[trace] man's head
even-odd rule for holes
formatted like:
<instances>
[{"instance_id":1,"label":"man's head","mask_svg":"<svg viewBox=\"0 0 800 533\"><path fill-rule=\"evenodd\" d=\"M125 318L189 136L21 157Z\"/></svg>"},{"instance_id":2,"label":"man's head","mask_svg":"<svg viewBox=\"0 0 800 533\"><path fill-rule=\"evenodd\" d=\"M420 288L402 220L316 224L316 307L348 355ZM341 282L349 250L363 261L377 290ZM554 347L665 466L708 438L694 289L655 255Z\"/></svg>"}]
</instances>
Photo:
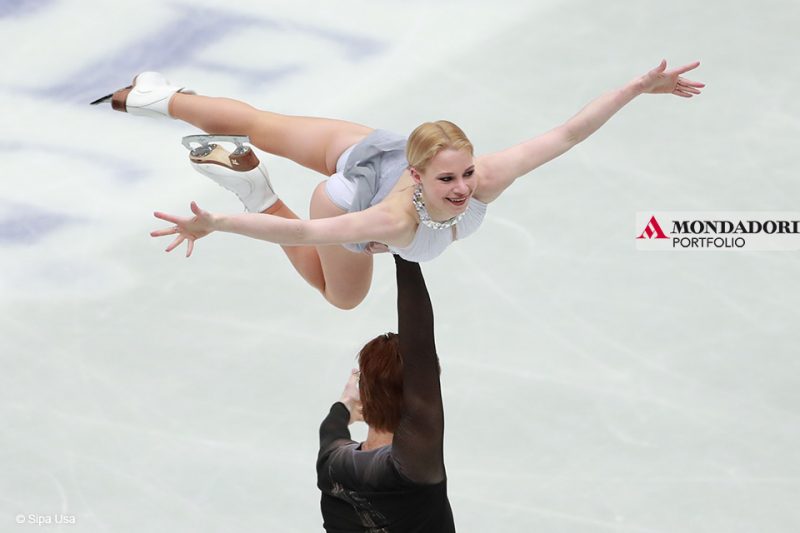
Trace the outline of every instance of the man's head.
<instances>
[{"instance_id":1,"label":"man's head","mask_svg":"<svg viewBox=\"0 0 800 533\"><path fill-rule=\"evenodd\" d=\"M403 402L403 363L399 348L399 339L396 333L386 333L375 338L367 343L361 350L358 355L360 372L359 385L359 390L362 407L363 419L373 429L393 433L399 424Z\"/></svg>"}]
</instances>

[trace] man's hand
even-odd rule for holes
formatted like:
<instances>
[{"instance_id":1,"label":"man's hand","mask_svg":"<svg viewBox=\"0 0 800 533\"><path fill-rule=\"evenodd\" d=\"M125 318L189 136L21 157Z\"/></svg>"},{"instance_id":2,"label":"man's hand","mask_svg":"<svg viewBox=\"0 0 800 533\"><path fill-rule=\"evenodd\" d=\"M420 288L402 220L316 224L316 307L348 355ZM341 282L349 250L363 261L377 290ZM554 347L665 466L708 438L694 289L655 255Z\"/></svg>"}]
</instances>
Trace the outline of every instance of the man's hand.
<instances>
[{"instance_id":1,"label":"man's hand","mask_svg":"<svg viewBox=\"0 0 800 533\"><path fill-rule=\"evenodd\" d=\"M357 369L353 369L347 382L345 388L339 401L341 402L346 406L350 413L350 419L349 424L359 421L363 421L362 408L358 386L358 382L360 373Z\"/></svg>"}]
</instances>

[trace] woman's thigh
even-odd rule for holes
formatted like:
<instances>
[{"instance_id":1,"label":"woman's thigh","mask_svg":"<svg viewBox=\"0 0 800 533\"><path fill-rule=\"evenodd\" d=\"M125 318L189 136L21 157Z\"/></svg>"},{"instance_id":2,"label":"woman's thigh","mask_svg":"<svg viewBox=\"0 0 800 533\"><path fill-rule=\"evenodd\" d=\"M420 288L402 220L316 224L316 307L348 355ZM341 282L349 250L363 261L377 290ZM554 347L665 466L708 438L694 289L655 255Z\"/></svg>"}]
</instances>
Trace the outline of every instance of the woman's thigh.
<instances>
[{"instance_id":1,"label":"woman's thigh","mask_svg":"<svg viewBox=\"0 0 800 533\"><path fill-rule=\"evenodd\" d=\"M356 307L366 297L371 284L373 269L373 260L370 254L352 252L340 245L317 246L318 253L325 281L325 298L338 308L349 309ZM332 202L325 191L325 182L321 182L316 188L311 198L310 214L311 218L324 218L341 215L347 213Z\"/></svg>"},{"instance_id":2,"label":"woman's thigh","mask_svg":"<svg viewBox=\"0 0 800 533\"><path fill-rule=\"evenodd\" d=\"M248 135L252 144L265 151L292 160L327 176L333 174L338 157L350 146L358 142L371 133L374 129L356 123L335 119L287 115L258 109L244 102L234 99L177 93L170 102L170 112L173 117L185 121L213 134L238 135Z\"/></svg>"},{"instance_id":3,"label":"woman's thigh","mask_svg":"<svg viewBox=\"0 0 800 533\"><path fill-rule=\"evenodd\" d=\"M336 162L346 149L362 140L373 131L373 129L356 123L333 119L284 115L261 111L251 134L251 141L260 148L277 155L288 158L302 165L328 176L336 172Z\"/></svg>"}]
</instances>

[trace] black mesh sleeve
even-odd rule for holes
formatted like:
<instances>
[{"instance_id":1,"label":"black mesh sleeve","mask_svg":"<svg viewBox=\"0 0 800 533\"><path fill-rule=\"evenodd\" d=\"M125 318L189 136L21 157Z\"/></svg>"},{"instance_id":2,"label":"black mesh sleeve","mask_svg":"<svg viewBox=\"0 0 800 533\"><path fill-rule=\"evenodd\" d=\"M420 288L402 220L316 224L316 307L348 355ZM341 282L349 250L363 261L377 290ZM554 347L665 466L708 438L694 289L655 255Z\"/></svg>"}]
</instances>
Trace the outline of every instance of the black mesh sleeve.
<instances>
[{"instance_id":1,"label":"black mesh sleeve","mask_svg":"<svg viewBox=\"0 0 800 533\"><path fill-rule=\"evenodd\" d=\"M320 442L319 458L323 457L326 453L345 442L351 442L351 435L348 426L350 417L350 413L346 406L340 402L336 402L332 406L327 416L322 423L319 430Z\"/></svg>"},{"instance_id":2,"label":"black mesh sleeve","mask_svg":"<svg viewBox=\"0 0 800 533\"><path fill-rule=\"evenodd\" d=\"M438 362L434 338L433 312L429 296L419 264L409 262L395 255L398 298L398 330L400 351L404 362L403 407L401 419L393 440L393 455L399 471L412 482L434 484L446 478L443 459L443 442L444 422Z\"/></svg>"}]
</instances>

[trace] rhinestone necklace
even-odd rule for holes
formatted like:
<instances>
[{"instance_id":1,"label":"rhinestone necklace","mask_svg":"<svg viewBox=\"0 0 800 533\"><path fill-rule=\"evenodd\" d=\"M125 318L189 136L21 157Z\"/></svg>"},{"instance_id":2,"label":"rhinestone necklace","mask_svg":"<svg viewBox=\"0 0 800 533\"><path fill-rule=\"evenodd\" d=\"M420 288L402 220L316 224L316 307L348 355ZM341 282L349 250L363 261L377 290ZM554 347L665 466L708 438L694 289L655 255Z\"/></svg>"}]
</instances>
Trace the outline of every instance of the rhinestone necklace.
<instances>
[{"instance_id":1,"label":"rhinestone necklace","mask_svg":"<svg viewBox=\"0 0 800 533\"><path fill-rule=\"evenodd\" d=\"M432 220L426 208L422 195L422 189L420 185L416 185L412 197L412 202L418 214L421 223L430 228L437 230L446 229L451 227L458 223L465 215L466 211L445 221L440 222Z\"/></svg>"}]
</instances>

